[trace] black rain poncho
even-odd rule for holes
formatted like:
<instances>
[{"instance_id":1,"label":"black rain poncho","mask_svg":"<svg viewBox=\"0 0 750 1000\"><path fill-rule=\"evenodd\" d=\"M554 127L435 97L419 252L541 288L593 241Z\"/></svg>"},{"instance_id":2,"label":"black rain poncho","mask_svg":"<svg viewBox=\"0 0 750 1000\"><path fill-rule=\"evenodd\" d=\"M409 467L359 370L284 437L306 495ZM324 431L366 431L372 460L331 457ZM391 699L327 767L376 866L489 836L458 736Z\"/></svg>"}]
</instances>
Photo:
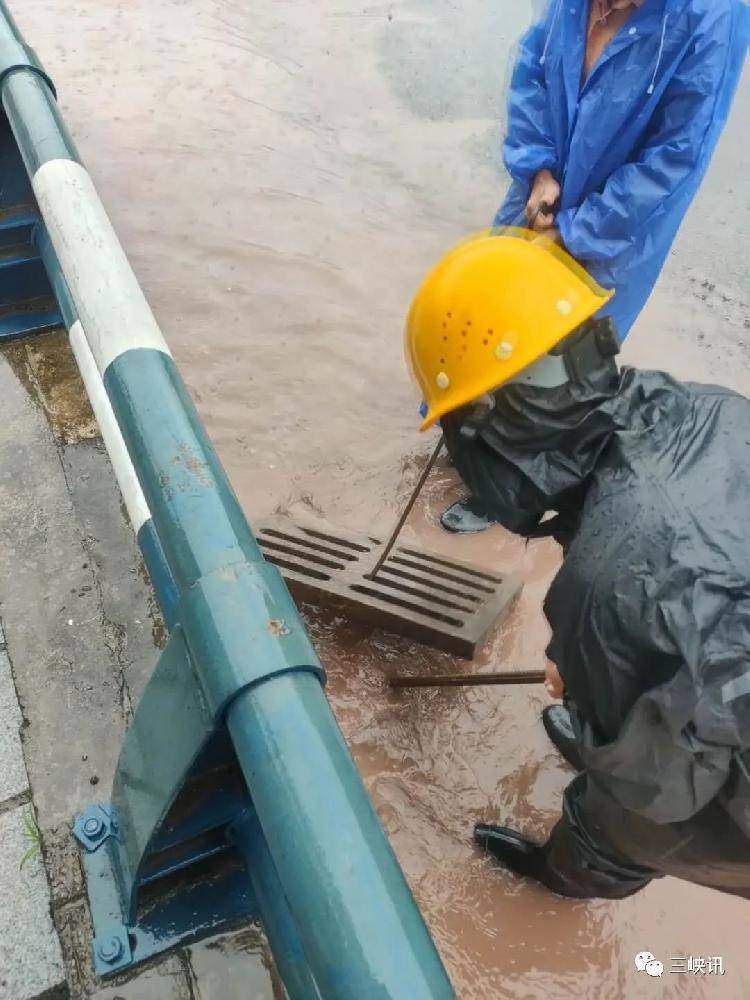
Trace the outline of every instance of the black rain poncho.
<instances>
[{"instance_id":1,"label":"black rain poncho","mask_svg":"<svg viewBox=\"0 0 750 1000\"><path fill-rule=\"evenodd\" d=\"M502 524L522 535L553 534L564 547L564 562L547 595L544 609L554 633L547 653L559 669L588 770L571 786L566 807L586 844L603 843L636 864L743 895L750 894L750 401L720 387L680 383L664 373L617 368L611 360L583 380L552 389L516 385L503 388L470 440L460 432L467 410L443 421L449 450L462 479Z\"/></svg>"}]
</instances>

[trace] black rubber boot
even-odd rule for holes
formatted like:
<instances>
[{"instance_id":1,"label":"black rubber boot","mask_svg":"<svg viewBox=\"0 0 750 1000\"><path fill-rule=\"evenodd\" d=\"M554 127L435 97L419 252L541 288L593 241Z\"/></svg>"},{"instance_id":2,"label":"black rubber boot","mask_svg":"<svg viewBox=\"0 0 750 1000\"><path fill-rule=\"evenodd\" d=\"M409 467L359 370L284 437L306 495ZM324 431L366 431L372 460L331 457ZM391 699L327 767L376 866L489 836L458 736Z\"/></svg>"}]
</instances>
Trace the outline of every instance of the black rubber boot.
<instances>
[{"instance_id":1,"label":"black rubber boot","mask_svg":"<svg viewBox=\"0 0 750 1000\"><path fill-rule=\"evenodd\" d=\"M615 859L605 854L606 844L591 844L588 838L582 839L579 831L572 829L567 818L563 817L556 826L546 844L539 845L510 828L478 823L474 829L474 842L508 869L521 876L532 878L563 897L580 899L593 898L621 899L641 890L655 877L660 877L657 871L630 865L625 858Z\"/></svg>"},{"instance_id":2,"label":"black rubber boot","mask_svg":"<svg viewBox=\"0 0 750 1000\"><path fill-rule=\"evenodd\" d=\"M584 770L585 766L580 754L579 745L573 729L568 711L563 705L556 704L548 707L542 713L543 724L549 738L567 762L578 771Z\"/></svg>"},{"instance_id":3,"label":"black rubber boot","mask_svg":"<svg viewBox=\"0 0 750 1000\"><path fill-rule=\"evenodd\" d=\"M546 868L546 860L543 848L510 828L479 823L474 827L474 840L477 845L495 858L506 867L520 875L541 880Z\"/></svg>"},{"instance_id":4,"label":"black rubber boot","mask_svg":"<svg viewBox=\"0 0 750 1000\"><path fill-rule=\"evenodd\" d=\"M477 497L469 496L445 509L440 521L444 529L453 533L476 533L486 530L498 522L488 514Z\"/></svg>"}]
</instances>

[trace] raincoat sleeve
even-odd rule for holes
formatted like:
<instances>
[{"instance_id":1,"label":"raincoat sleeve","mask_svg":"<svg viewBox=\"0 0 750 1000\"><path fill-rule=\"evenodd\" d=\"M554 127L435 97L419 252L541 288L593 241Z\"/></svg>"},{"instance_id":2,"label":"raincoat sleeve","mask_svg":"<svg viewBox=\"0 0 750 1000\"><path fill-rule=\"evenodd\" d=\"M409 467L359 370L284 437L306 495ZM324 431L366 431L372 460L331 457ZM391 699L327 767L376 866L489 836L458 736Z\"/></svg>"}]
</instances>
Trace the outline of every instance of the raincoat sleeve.
<instances>
[{"instance_id":1,"label":"raincoat sleeve","mask_svg":"<svg viewBox=\"0 0 750 1000\"><path fill-rule=\"evenodd\" d=\"M530 29L521 42L509 89L507 135L504 147L504 162L512 180L529 188L537 173L545 168L555 172L558 165L558 157L552 124L545 76L544 57L545 44L551 30L551 23L554 17L554 5L550 5L544 18Z\"/></svg>"},{"instance_id":2,"label":"raincoat sleeve","mask_svg":"<svg viewBox=\"0 0 750 1000\"><path fill-rule=\"evenodd\" d=\"M577 260L605 265L626 254L635 261L648 244L650 225L673 214L680 219L694 191L695 181L705 167L711 152L714 129L720 127L715 111L721 90L732 29L732 16L729 7L718 5L721 9L710 10L699 25L690 48L664 91L645 139L634 159L612 172L602 191L589 195L580 206L566 209L558 214L557 221L566 248Z\"/></svg>"}]
</instances>

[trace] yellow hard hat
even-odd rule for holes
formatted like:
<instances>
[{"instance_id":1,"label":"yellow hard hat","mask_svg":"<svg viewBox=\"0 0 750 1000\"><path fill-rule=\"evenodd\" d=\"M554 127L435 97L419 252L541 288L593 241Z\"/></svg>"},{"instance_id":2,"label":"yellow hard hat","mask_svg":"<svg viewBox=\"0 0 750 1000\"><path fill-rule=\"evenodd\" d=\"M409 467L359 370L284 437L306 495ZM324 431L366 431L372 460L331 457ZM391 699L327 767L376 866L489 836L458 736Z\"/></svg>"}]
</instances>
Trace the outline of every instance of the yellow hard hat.
<instances>
[{"instance_id":1,"label":"yellow hard hat","mask_svg":"<svg viewBox=\"0 0 750 1000\"><path fill-rule=\"evenodd\" d=\"M429 410L420 430L429 428L444 415L496 389L533 364L603 306L615 294L600 287L571 256L545 236L523 229L486 230L464 241L446 255L424 281L411 306L406 325L406 358Z\"/></svg>"}]
</instances>

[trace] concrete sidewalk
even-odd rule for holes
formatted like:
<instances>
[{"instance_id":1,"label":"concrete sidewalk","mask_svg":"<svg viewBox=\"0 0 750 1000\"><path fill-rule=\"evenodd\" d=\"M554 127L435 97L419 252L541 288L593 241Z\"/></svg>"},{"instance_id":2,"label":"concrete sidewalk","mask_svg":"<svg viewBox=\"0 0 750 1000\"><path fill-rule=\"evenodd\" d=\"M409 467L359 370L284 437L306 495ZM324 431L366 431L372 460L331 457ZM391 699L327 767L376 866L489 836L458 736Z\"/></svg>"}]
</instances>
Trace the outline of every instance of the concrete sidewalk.
<instances>
[{"instance_id":1,"label":"concrete sidewalk","mask_svg":"<svg viewBox=\"0 0 750 1000\"><path fill-rule=\"evenodd\" d=\"M0 898L12 902L0 909L0 1000L65 997L104 1000L268 1000L281 995L260 930L249 928L181 950L139 970L135 976L105 984L95 978L90 961L91 930L80 863L70 824L75 813L94 801L107 801L124 732L166 636L115 482L63 330L3 348L0 352L0 389L4 402L4 419L0 431L0 609L8 645L0 647ZM20 867L21 857L33 842L35 809L43 852Z\"/></svg>"},{"instance_id":2,"label":"concrete sidewalk","mask_svg":"<svg viewBox=\"0 0 750 1000\"><path fill-rule=\"evenodd\" d=\"M34 814L20 736L23 720L17 698L3 632L0 624L0 896L7 902L0 910L0 1000L26 1000L37 997L54 998L67 996L61 949L50 915L50 890L41 856L38 830Z\"/></svg>"}]
</instances>

